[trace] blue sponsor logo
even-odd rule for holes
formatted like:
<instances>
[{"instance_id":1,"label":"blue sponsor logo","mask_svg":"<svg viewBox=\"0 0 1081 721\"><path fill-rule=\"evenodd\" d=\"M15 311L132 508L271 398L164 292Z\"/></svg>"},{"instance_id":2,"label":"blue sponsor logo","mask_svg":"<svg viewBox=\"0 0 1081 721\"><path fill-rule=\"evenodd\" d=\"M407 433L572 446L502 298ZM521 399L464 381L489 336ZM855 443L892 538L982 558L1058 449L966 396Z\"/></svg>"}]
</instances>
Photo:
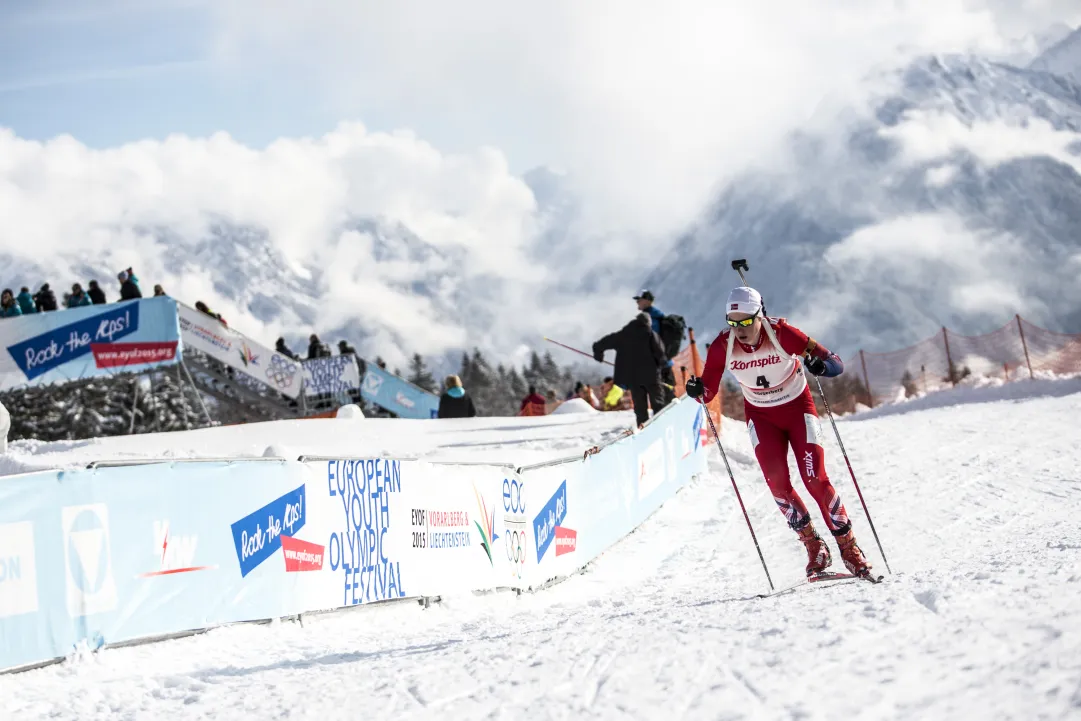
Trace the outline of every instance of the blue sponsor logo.
<instances>
[{"instance_id":1,"label":"blue sponsor logo","mask_svg":"<svg viewBox=\"0 0 1081 721\"><path fill-rule=\"evenodd\" d=\"M535 537L535 546L537 550L537 559L539 563L553 541L556 527L561 526L567 512L567 494L566 481L564 480L555 493L535 518L533 522Z\"/></svg>"},{"instance_id":2,"label":"blue sponsor logo","mask_svg":"<svg viewBox=\"0 0 1081 721\"><path fill-rule=\"evenodd\" d=\"M138 329L139 317L139 303L128 303L102 313L57 328L8 347L9 352L29 381L64 364L91 353L91 344L110 343L133 333Z\"/></svg>"},{"instance_id":3,"label":"blue sponsor logo","mask_svg":"<svg viewBox=\"0 0 1081 721\"><path fill-rule=\"evenodd\" d=\"M693 441L692 451L699 447L701 439L701 432L703 425L703 414L708 411L704 408L700 406L696 414L692 429Z\"/></svg>"},{"instance_id":4,"label":"blue sponsor logo","mask_svg":"<svg viewBox=\"0 0 1081 721\"><path fill-rule=\"evenodd\" d=\"M306 517L305 486L303 485L278 498L256 511L232 524L231 528L242 577L247 575L277 551L281 546L281 535L293 536L305 525Z\"/></svg>"}]
</instances>

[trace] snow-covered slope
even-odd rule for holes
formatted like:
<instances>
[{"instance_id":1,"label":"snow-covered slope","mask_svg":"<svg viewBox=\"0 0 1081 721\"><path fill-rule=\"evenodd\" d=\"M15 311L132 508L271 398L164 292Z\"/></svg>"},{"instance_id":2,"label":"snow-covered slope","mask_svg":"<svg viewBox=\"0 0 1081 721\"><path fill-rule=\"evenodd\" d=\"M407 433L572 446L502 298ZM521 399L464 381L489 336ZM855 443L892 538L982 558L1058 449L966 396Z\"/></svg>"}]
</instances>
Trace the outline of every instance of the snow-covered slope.
<instances>
[{"instance_id":1,"label":"snow-covered slope","mask_svg":"<svg viewBox=\"0 0 1081 721\"><path fill-rule=\"evenodd\" d=\"M44 669L0 678L3 718L54 719L173 718L347 719L367 714L382 718L534 718L927 719L1066 719L1081 714L1081 507L1080 450L1070 442L1081 405L1081 387L1065 385L1068 395L1049 395L1049 385L1017 382L1002 401L984 393L983 402L839 423L894 573L878 586L857 582L797 590L758 600L767 583L720 459L714 452L709 476L689 487L581 575L537 594L447 598L426 611L413 604L368 608L286 624L218 629L198 637L106 652ZM725 422L722 436L776 585L785 586L800 578L805 557L760 479L746 432L739 423ZM862 546L879 570L886 570L831 435L826 445L829 467L855 521ZM461 447L500 440L498 428L472 429L467 422L451 434L434 425L435 434ZM584 445L598 428L582 428L577 440L555 437L553 424L534 437L537 446ZM596 415L550 417L549 424L592 422ZM151 439L128 439L131 454ZM417 447L434 445L418 432ZM239 438L208 446L218 451Z\"/></svg>"},{"instance_id":2,"label":"snow-covered slope","mask_svg":"<svg viewBox=\"0 0 1081 721\"><path fill-rule=\"evenodd\" d=\"M1047 72L1070 78L1075 81L1081 83L1081 28L1077 28L1070 34L1044 51L1030 63L1029 67L1035 70Z\"/></svg>"},{"instance_id":3,"label":"snow-covered slope","mask_svg":"<svg viewBox=\"0 0 1081 721\"><path fill-rule=\"evenodd\" d=\"M924 57L897 73L875 78L870 104L821 113L788 143L784 160L771 169L749 173L729 184L699 225L681 239L645 280L667 312L680 312L702 331L719 329L717 298L740 279L730 270L730 259L746 256L751 264L750 281L764 291L770 312L809 323L807 329L841 351L890 350L935 333L943 324L963 333L986 332L1003 324L1015 313L1054 330L1077 331L1081 326L1081 288L1075 281L1081 269L1081 157L1081 85L1060 77L969 56Z\"/></svg>"}]
</instances>

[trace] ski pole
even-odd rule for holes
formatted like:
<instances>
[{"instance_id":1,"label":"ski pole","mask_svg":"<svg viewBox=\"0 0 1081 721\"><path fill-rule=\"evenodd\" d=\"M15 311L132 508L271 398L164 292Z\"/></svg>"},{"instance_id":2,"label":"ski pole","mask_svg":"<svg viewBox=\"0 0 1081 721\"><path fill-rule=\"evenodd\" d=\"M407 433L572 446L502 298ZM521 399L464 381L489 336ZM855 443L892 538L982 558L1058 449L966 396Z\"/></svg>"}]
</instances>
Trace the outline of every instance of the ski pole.
<instances>
[{"instance_id":1,"label":"ski pole","mask_svg":"<svg viewBox=\"0 0 1081 721\"><path fill-rule=\"evenodd\" d=\"M571 351L590 358L596 360L593 355L572 347L546 337L542 337L547 341ZM665 383L662 380L661 385L670 390L675 390L673 385ZM599 361L614 367L614 363L606 360Z\"/></svg>"},{"instance_id":2,"label":"ski pole","mask_svg":"<svg viewBox=\"0 0 1081 721\"><path fill-rule=\"evenodd\" d=\"M712 432L715 438L740 506L767 578L771 592L775 590L763 555L741 496L718 433L708 409L703 405L702 409L705 414Z\"/></svg>"},{"instance_id":3,"label":"ski pole","mask_svg":"<svg viewBox=\"0 0 1081 721\"><path fill-rule=\"evenodd\" d=\"M887 558L874 525L868 508L858 483L835 421L819 377L815 377L821 399L832 426L846 462L850 475L868 520L871 529L887 569L892 574Z\"/></svg>"},{"instance_id":4,"label":"ski pole","mask_svg":"<svg viewBox=\"0 0 1081 721\"><path fill-rule=\"evenodd\" d=\"M590 358L594 358L592 354L583 351L564 344L546 337L544 337L544 340L564 348L571 351ZM604 360L600 362L615 366L614 363Z\"/></svg>"}]
</instances>

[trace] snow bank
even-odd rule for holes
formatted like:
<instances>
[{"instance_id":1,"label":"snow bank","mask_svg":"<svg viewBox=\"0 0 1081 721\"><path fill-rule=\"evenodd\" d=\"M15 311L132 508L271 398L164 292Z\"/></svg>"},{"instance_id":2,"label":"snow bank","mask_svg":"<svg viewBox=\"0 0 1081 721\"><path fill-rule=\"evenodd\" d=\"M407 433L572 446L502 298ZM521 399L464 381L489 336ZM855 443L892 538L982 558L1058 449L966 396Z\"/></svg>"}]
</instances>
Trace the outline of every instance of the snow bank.
<instances>
[{"instance_id":1,"label":"snow bank","mask_svg":"<svg viewBox=\"0 0 1081 721\"><path fill-rule=\"evenodd\" d=\"M1081 393L1081 378L1074 377L1062 379L1024 379L1008 382L998 379L984 379L968 384L960 384L956 387L938 391L846 415L843 420L858 421L918 411L950 407L965 404L1026 400L1041 397L1058 397Z\"/></svg>"},{"instance_id":2,"label":"snow bank","mask_svg":"<svg viewBox=\"0 0 1081 721\"><path fill-rule=\"evenodd\" d=\"M564 402L554 409L551 415L576 414L584 413L589 414L600 413L582 398L575 398Z\"/></svg>"}]
</instances>

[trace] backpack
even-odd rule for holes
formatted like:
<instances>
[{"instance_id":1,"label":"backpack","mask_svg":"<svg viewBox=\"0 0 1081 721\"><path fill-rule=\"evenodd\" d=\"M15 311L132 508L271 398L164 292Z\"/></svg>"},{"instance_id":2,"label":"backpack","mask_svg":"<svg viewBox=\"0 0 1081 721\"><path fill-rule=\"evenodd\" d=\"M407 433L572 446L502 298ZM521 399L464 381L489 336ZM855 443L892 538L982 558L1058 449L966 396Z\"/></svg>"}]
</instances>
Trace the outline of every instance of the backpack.
<instances>
[{"instance_id":1,"label":"backpack","mask_svg":"<svg viewBox=\"0 0 1081 721\"><path fill-rule=\"evenodd\" d=\"M686 323L683 317L679 315L666 315L660 321L660 330L659 334L664 347L666 356L670 359L675 357L679 352L685 335Z\"/></svg>"}]
</instances>

